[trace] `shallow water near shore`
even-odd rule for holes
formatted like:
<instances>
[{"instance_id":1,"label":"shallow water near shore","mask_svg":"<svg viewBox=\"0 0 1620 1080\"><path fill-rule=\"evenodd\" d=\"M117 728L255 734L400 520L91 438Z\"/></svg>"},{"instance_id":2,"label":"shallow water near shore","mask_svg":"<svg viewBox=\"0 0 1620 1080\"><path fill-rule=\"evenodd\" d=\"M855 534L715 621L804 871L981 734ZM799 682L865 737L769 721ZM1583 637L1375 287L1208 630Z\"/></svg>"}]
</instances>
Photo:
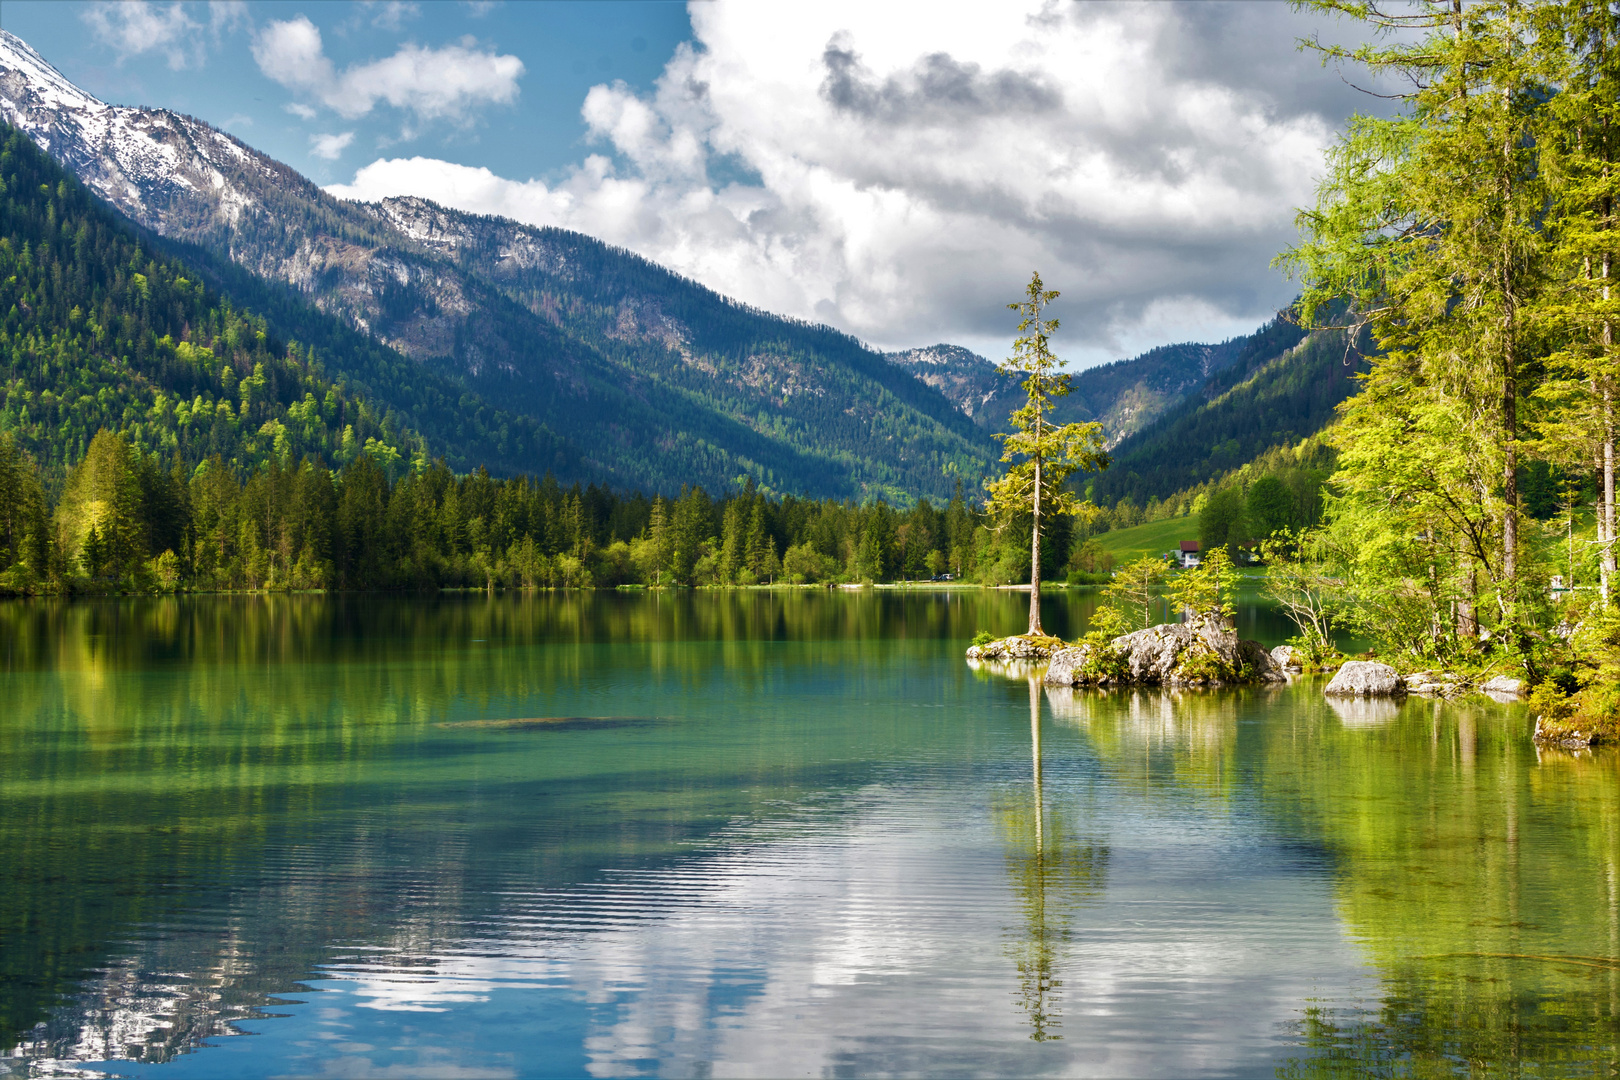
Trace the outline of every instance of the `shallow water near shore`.
<instances>
[{"instance_id":1,"label":"shallow water near shore","mask_svg":"<svg viewBox=\"0 0 1620 1080\"><path fill-rule=\"evenodd\" d=\"M1022 629L1023 594L889 591L184 598L0 606L0 1075L238 1076L927 1075L1237 1076L1482 1075L1610 1076L1620 1069L1620 756L1536 750L1524 707L1486 701L1329 704L1316 678L1277 688L1176 693L1055 691L965 665L968 638ZM1043 608L1049 632L1078 635L1093 598L1058 592ZM1240 632L1272 646L1288 632L1277 614L1252 601L1239 608Z\"/></svg>"}]
</instances>

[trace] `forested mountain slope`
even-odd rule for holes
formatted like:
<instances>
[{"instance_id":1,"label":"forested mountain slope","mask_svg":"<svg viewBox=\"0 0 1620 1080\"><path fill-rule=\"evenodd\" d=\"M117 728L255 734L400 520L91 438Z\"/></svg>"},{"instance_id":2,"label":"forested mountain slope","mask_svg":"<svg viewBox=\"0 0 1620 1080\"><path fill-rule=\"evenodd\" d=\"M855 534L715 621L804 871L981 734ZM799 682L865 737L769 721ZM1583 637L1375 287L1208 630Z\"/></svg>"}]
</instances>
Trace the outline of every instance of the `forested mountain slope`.
<instances>
[{"instance_id":1,"label":"forested mountain slope","mask_svg":"<svg viewBox=\"0 0 1620 1080\"><path fill-rule=\"evenodd\" d=\"M233 266L303 296L359 332L461 385L471 408L489 400L529 416L581 450L565 468L622 485L672 491L693 482L719 487L751 474L767 489L836 496L947 494L958 475L974 488L993 457L988 437L934 391L915 382L845 335L747 309L624 252L578 235L463 215L412 199L371 207L333 199L295 172L195 119L164 110L109 106L78 89L16 37L0 30L0 118L12 122L122 212L160 237L211 256L216 283L233 292L247 280L225 272ZM335 349L327 364L348 374L348 353Z\"/></svg>"},{"instance_id":2,"label":"forested mountain slope","mask_svg":"<svg viewBox=\"0 0 1620 1080\"><path fill-rule=\"evenodd\" d=\"M1249 338L1233 365L1215 374L1200 392L1173 407L1153 423L1115 447L1113 466L1088 483L1094 500L1108 507L1129 496L1137 506L1214 479L1274 448L1289 445L1321 430L1334 418L1337 405L1358 390L1354 376L1366 366L1359 352L1346 353L1343 331L1327 330L1307 334L1280 317Z\"/></svg>"},{"instance_id":3,"label":"forested mountain slope","mask_svg":"<svg viewBox=\"0 0 1620 1080\"><path fill-rule=\"evenodd\" d=\"M1138 431L1193 392L1239 357L1249 338L1238 338L1215 345L1182 344L1157 347L1135 358L1087 369L1073 374L1070 395L1057 401L1054 419L1059 423L1097 420L1103 425L1105 445L1111 448ZM1004 427L1009 413L1024 403L1019 381L983 357L957 345L941 344L885 354L890 361L939 391L979 425L993 431Z\"/></svg>"},{"instance_id":4,"label":"forested mountain slope","mask_svg":"<svg viewBox=\"0 0 1620 1080\"><path fill-rule=\"evenodd\" d=\"M569 464L565 446L531 419L463 401L459 388L314 309L285 297L271 310L243 309L205 284L196 270L153 246L15 129L0 123L0 431L16 432L23 447L54 475L81 456L99 427L125 431L139 449L194 464L217 454L234 467L247 468L274 456L290 461L310 452L337 464L353 459L371 443L380 460L432 454L467 470L481 463L511 470L540 463ZM326 364L335 346L359 379L335 375Z\"/></svg>"},{"instance_id":5,"label":"forested mountain slope","mask_svg":"<svg viewBox=\"0 0 1620 1080\"><path fill-rule=\"evenodd\" d=\"M905 488L899 478L912 476L910 490L940 491L956 475L981 476L984 435L942 397L839 330L781 318L737 303L634 254L577 233L455 211L420 198L391 198L364 209L420 246L449 260L469 276L491 283L526 310L590 346L614 364L688 400L694 419L704 410L739 421L756 436L750 452L766 454L771 443L803 456L804 467L833 469L850 454L868 458L866 490ZM919 474L918 448L935 447L930 462L951 468L934 478Z\"/></svg>"},{"instance_id":6,"label":"forested mountain slope","mask_svg":"<svg viewBox=\"0 0 1620 1080\"><path fill-rule=\"evenodd\" d=\"M961 346L942 344L886 353L887 360L938 391L966 416L982 427L992 431L1001 430L1011 412L1023 404L1024 396L1017 379L984 357ZM1092 414L1071 397L1059 400L1060 407L1073 416L1065 416L1063 422L1093 419Z\"/></svg>"}]
</instances>

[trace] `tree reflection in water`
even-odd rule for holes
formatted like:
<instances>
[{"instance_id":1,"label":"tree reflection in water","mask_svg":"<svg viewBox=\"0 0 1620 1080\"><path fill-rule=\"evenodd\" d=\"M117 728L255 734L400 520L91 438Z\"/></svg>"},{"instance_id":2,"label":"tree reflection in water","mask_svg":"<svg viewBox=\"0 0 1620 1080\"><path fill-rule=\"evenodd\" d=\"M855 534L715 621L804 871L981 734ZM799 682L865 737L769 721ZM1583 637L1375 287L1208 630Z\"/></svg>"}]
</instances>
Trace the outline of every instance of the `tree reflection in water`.
<instances>
[{"instance_id":1,"label":"tree reflection in water","mask_svg":"<svg viewBox=\"0 0 1620 1080\"><path fill-rule=\"evenodd\" d=\"M1066 834L1067 826L1062 813L1048 813L1043 782L1039 677L1029 676L1032 767L1031 796L1006 799L996 810L1007 851L1006 862L1010 881L1021 908L1022 922L1008 929L1007 951L1015 963L1019 981L1018 1008L1025 1016L1034 1041L1060 1040L1062 984L1057 972L1072 939L1073 916L1085 899L1099 895L1104 887L1108 857L1107 846L1081 843Z\"/></svg>"}]
</instances>

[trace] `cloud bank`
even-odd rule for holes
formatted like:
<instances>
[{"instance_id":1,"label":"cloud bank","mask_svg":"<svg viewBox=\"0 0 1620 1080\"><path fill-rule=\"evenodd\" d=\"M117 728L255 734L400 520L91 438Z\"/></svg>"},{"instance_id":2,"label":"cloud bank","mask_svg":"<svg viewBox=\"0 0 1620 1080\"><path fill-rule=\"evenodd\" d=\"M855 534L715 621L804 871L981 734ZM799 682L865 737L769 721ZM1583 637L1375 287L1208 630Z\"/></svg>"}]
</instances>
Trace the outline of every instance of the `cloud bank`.
<instances>
[{"instance_id":1,"label":"cloud bank","mask_svg":"<svg viewBox=\"0 0 1620 1080\"><path fill-rule=\"evenodd\" d=\"M290 20L272 20L255 35L251 52L261 71L272 80L350 120L369 114L380 102L411 112L419 122L443 119L465 120L476 107L491 104L509 104L516 99L524 66L518 57L479 50L470 39L436 49L409 44L400 47L392 56L338 70L325 54L320 30L306 17L301 14Z\"/></svg>"},{"instance_id":2,"label":"cloud bank","mask_svg":"<svg viewBox=\"0 0 1620 1080\"><path fill-rule=\"evenodd\" d=\"M162 53L172 71L204 66L209 35L217 43L221 33L233 29L245 21L245 7L237 0L210 0L208 27L193 19L179 0L166 4L151 3L146 0L98 0L80 8L79 17L90 31L92 38L115 53L120 61L149 52Z\"/></svg>"},{"instance_id":3,"label":"cloud bank","mask_svg":"<svg viewBox=\"0 0 1620 1080\"><path fill-rule=\"evenodd\" d=\"M1011 336L1006 309L1034 268L1063 293L1061 344L1083 365L1163 342L1251 330L1293 294L1267 263L1293 236L1292 207L1309 201L1322 149L1351 104L1346 86L1293 46L1309 27L1275 4L1028 5L1025 10L933 4L924 18L902 6L836 2L813 5L698 4L691 11L695 43L679 47L650 95L616 84L594 86L581 107L595 151L561 178L522 180L423 156L377 160L331 192L359 200L414 193L461 209L576 229L634 250L737 298L778 312L825 321L886 347L949 340L991 349ZM315 27L293 19L260 37L289 85L352 117L380 99L425 111L438 107L390 90L395 71L426 72L429 58L396 58L336 75L324 61ZM438 79L456 102L496 94L522 71L497 72L492 55L467 83Z\"/></svg>"}]
</instances>

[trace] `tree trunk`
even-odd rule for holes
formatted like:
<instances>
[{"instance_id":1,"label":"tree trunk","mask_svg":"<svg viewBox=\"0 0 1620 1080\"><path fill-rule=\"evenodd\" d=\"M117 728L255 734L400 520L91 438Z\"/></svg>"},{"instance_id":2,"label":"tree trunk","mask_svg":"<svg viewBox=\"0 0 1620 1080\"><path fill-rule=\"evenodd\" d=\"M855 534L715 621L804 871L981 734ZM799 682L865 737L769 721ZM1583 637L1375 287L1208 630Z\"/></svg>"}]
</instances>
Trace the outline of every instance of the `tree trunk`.
<instances>
[{"instance_id":1,"label":"tree trunk","mask_svg":"<svg viewBox=\"0 0 1620 1080\"><path fill-rule=\"evenodd\" d=\"M1503 526L1503 585L1507 592L1505 614L1510 613L1516 600L1516 587L1518 544L1518 515L1515 359L1511 345L1504 358L1503 409L1501 421L1503 426L1504 443L1503 482L1504 515Z\"/></svg>"},{"instance_id":2,"label":"tree trunk","mask_svg":"<svg viewBox=\"0 0 1620 1080\"><path fill-rule=\"evenodd\" d=\"M1457 632L1459 639L1473 643L1478 641L1477 585L1477 574L1471 565L1465 581L1466 598L1458 603Z\"/></svg>"},{"instance_id":3,"label":"tree trunk","mask_svg":"<svg viewBox=\"0 0 1620 1080\"><path fill-rule=\"evenodd\" d=\"M1611 582L1615 572L1615 555L1614 448L1615 440L1613 394L1612 384L1605 371L1602 391L1603 413L1602 489L1598 528L1600 544L1600 593L1603 606L1608 607ZM1606 318L1603 323L1601 333L1603 361L1606 365L1612 356L1613 336L1612 323ZM1602 294L1606 305L1610 298L1608 281L1610 269L1610 254L1604 251L1601 263L1603 282ZM1606 198L1603 204L1604 218L1607 223L1610 207Z\"/></svg>"},{"instance_id":4,"label":"tree trunk","mask_svg":"<svg viewBox=\"0 0 1620 1080\"><path fill-rule=\"evenodd\" d=\"M1040 548L1041 508L1043 490L1042 457L1039 450L1044 418L1043 409L1037 408L1035 418L1035 430L1037 452L1034 458L1034 482L1032 528L1032 554L1030 608L1027 634L1044 636L1040 613L1040 583L1041 571ZM1032 377L1037 399L1041 390L1040 375L1038 371ZM1036 306L1037 331L1040 331L1040 307Z\"/></svg>"},{"instance_id":5,"label":"tree trunk","mask_svg":"<svg viewBox=\"0 0 1620 1080\"><path fill-rule=\"evenodd\" d=\"M1035 458L1035 487L1033 503L1032 554L1030 607L1028 629L1027 633L1031 635L1044 635L1040 615L1040 522L1042 474L1040 457Z\"/></svg>"}]
</instances>

